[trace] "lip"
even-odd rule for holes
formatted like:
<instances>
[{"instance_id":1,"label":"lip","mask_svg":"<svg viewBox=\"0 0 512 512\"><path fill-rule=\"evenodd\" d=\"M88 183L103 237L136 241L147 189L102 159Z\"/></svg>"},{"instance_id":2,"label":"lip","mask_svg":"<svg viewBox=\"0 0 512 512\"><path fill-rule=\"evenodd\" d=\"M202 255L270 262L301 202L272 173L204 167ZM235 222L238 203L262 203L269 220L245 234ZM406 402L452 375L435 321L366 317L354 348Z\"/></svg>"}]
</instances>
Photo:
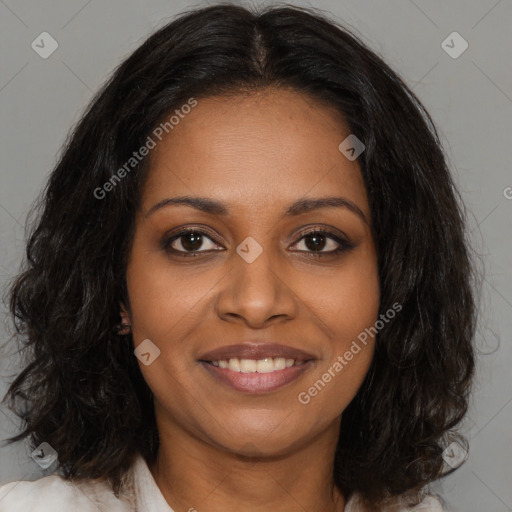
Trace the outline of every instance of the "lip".
<instances>
[{"instance_id":1,"label":"lip","mask_svg":"<svg viewBox=\"0 0 512 512\"><path fill-rule=\"evenodd\" d=\"M223 360L228 360L232 358L247 359L262 359L266 357L270 357L275 358L280 357L297 361L307 361L316 359L313 355L296 348L276 343L261 342L256 340L249 340L237 344L225 345L207 352L200 356L198 360L202 362L207 362Z\"/></svg>"},{"instance_id":2,"label":"lip","mask_svg":"<svg viewBox=\"0 0 512 512\"><path fill-rule=\"evenodd\" d=\"M278 370L268 373L244 373L224 368L217 367L210 363L205 361L200 361L200 363L216 380L229 386L234 390L251 394L259 394L274 391L296 380L313 365L313 360L309 360L300 365L288 367L282 370Z\"/></svg>"}]
</instances>

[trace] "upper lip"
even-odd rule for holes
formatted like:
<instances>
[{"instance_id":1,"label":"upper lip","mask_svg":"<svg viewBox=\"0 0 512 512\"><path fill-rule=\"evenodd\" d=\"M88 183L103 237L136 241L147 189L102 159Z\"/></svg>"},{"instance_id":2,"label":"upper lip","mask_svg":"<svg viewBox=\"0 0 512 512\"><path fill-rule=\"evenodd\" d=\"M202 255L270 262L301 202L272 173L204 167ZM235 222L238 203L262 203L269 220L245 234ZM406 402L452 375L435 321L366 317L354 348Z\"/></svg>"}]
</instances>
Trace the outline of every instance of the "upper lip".
<instances>
[{"instance_id":1,"label":"upper lip","mask_svg":"<svg viewBox=\"0 0 512 512\"><path fill-rule=\"evenodd\" d=\"M253 341L246 341L237 344L227 345L214 349L202 355L198 360L207 361L211 361L228 360L232 358L247 359L263 359L267 357L277 358L280 357L297 361L306 361L314 358L314 356L306 352L296 348L276 343L261 342Z\"/></svg>"}]
</instances>

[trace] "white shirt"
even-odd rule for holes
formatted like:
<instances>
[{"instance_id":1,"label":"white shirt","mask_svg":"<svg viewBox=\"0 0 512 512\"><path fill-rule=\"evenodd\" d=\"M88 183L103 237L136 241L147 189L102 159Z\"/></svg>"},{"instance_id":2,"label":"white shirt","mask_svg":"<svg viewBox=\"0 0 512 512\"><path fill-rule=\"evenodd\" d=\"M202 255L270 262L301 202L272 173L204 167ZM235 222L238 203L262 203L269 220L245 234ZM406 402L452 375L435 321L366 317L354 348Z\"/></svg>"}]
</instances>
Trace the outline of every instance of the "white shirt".
<instances>
[{"instance_id":1,"label":"white shirt","mask_svg":"<svg viewBox=\"0 0 512 512\"><path fill-rule=\"evenodd\" d=\"M59 475L50 475L34 481L15 481L0 486L0 512L173 512L172 508L168 505L156 483L143 457L139 454L129 472L128 479L130 483L122 497L116 498L108 484L99 480L87 480L80 482L73 482L67 481ZM406 512L443 512L440 502L434 496L426 496L422 503ZM357 504L357 496L353 495L347 503L344 512L357 512L361 510ZM192 503L189 510L194 510Z\"/></svg>"}]
</instances>

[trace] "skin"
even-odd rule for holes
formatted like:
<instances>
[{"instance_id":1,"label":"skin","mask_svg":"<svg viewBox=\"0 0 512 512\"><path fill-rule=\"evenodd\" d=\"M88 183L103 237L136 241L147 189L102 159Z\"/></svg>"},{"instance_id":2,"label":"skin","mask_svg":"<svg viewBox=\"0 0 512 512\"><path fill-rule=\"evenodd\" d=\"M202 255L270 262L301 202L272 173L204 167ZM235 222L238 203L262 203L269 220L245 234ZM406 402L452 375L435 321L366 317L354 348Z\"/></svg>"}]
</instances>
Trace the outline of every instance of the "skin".
<instances>
[{"instance_id":1,"label":"skin","mask_svg":"<svg viewBox=\"0 0 512 512\"><path fill-rule=\"evenodd\" d=\"M309 97L290 90L270 89L246 95L198 99L198 105L152 150L150 171L142 193L142 200L126 273L129 305L121 307L131 325L135 347L148 338L161 352L148 367L139 361L141 372L154 394L156 419L161 441L157 461L149 468L166 501L175 511L224 512L228 510L292 512L343 512L347 500L332 483L332 466L342 412L356 394L371 364L375 341L370 337L367 345L307 404L299 403L298 394L307 390L346 352L359 333L377 321L380 295L376 251L370 227L371 214L359 164L344 157L337 146L350 133L337 111ZM316 362L300 378L273 392L249 395L217 382L198 361L201 355L217 347L255 338L289 345L313 354ZM366 222L349 208L326 207L284 218L282 211L297 199L343 196L363 212ZM213 215L185 205L169 205L148 213L160 200L184 195L208 197L224 203L230 210L228 216ZM179 256L190 246L190 237L177 238L171 246L182 253L173 254L162 247L166 234L179 232L182 227L202 228L209 232L195 248L196 257ZM330 228L338 237L346 236L354 247L337 255L326 254L340 245L330 237L316 251L300 230ZM236 248L248 235L255 239L264 251L250 264L236 253Z\"/></svg>"}]
</instances>

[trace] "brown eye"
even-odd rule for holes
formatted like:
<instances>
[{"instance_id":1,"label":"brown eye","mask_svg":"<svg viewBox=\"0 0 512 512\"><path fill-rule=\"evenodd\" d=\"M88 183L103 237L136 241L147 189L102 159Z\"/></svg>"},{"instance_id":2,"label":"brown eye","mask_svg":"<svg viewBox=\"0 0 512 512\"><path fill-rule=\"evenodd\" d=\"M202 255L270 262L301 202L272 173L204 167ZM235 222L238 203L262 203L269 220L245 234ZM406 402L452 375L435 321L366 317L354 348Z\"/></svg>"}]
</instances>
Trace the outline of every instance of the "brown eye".
<instances>
[{"instance_id":1,"label":"brown eye","mask_svg":"<svg viewBox=\"0 0 512 512\"><path fill-rule=\"evenodd\" d=\"M163 248L169 252L180 253L185 256L195 256L195 253L207 252L213 250L218 250L214 248L216 244L210 236L206 232L195 229L187 229L176 234L164 241Z\"/></svg>"},{"instance_id":2,"label":"brown eye","mask_svg":"<svg viewBox=\"0 0 512 512\"><path fill-rule=\"evenodd\" d=\"M330 255L334 255L350 249L354 247L351 243L339 237L328 231L322 230L313 230L302 234L302 236L299 241L294 244L299 245L302 243L305 249L294 249L300 252L308 252L315 256Z\"/></svg>"}]
</instances>

